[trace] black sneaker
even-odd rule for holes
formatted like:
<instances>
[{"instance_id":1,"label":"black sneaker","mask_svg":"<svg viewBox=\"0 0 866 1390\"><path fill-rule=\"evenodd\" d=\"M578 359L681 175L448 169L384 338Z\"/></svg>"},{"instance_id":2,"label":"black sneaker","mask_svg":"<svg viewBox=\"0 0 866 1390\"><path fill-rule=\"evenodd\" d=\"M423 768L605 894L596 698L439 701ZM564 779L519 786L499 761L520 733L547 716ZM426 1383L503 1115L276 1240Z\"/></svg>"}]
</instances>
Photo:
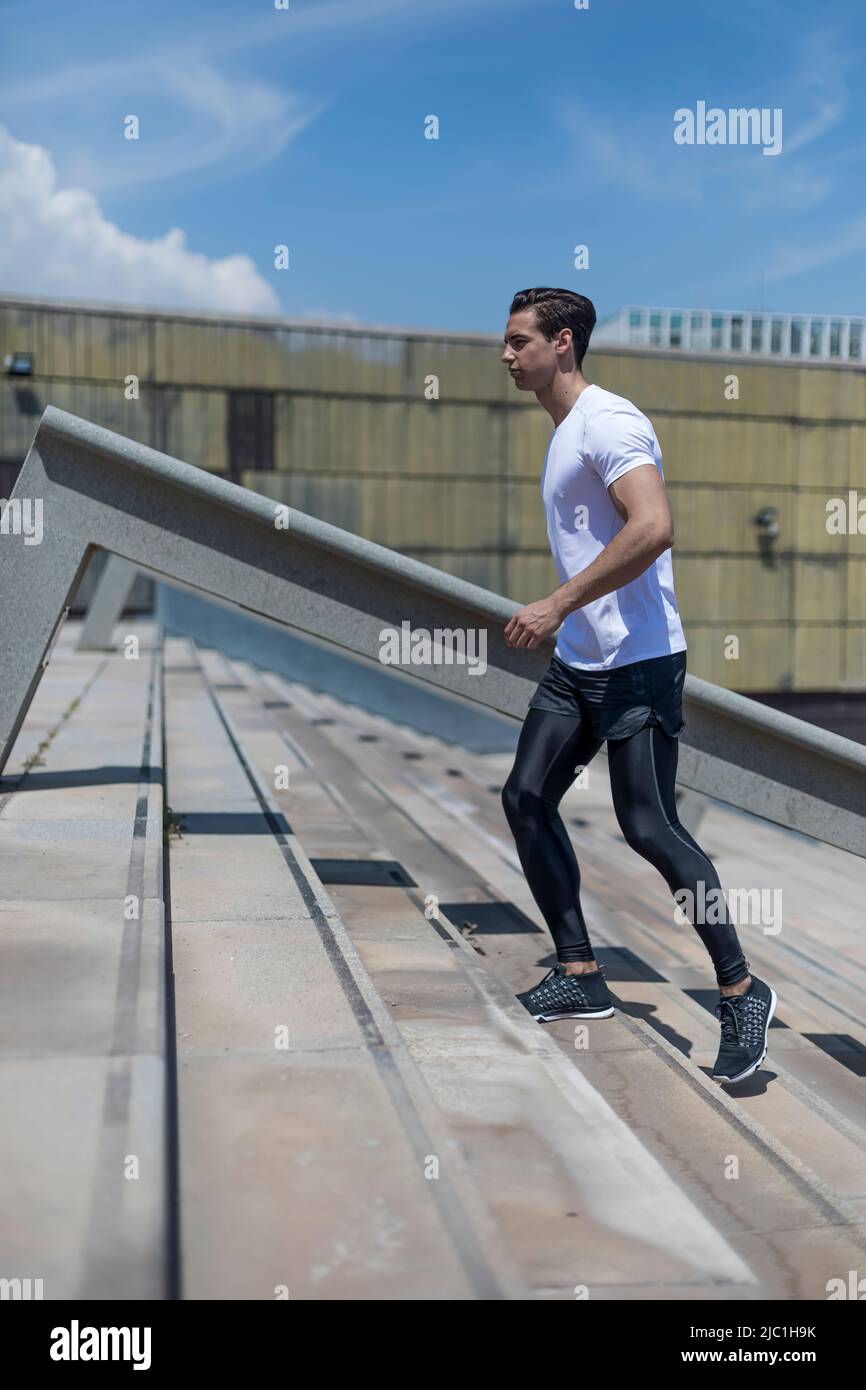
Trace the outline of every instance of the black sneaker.
<instances>
[{"instance_id":1,"label":"black sneaker","mask_svg":"<svg viewBox=\"0 0 866 1390\"><path fill-rule=\"evenodd\" d=\"M614 1015L613 1003L604 978L602 966L593 972L566 975L564 966L559 963L533 988L516 996L537 1021L552 1021L562 1018L606 1018Z\"/></svg>"},{"instance_id":2,"label":"black sneaker","mask_svg":"<svg viewBox=\"0 0 866 1390\"><path fill-rule=\"evenodd\" d=\"M722 1084L729 1084L743 1080L753 1074L763 1062L767 1053L769 1025L776 1009L777 997L775 991L753 974L750 987L743 995L723 996L715 1007L715 1012L721 1023L721 1044L711 1078Z\"/></svg>"}]
</instances>

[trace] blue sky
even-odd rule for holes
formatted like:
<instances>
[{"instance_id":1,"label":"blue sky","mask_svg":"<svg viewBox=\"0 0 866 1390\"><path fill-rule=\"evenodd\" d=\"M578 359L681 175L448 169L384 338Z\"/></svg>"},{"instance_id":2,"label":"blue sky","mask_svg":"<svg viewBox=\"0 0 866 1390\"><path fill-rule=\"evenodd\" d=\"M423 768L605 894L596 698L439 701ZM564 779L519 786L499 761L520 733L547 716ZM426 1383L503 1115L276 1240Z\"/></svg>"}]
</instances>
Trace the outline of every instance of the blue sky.
<instances>
[{"instance_id":1,"label":"blue sky","mask_svg":"<svg viewBox=\"0 0 866 1390\"><path fill-rule=\"evenodd\" d=\"M593 298L601 318L628 303L858 314L864 312L866 125L858 97L866 66L866 5L832 0L593 0L584 12L568 0L295 0L282 12L269 0L149 0L149 4L0 2L0 292L483 332L501 332L512 292L533 284L568 285ZM773 158L754 146L680 146L673 141L674 111L707 105L782 108L784 148ZM140 120L140 140L123 139L123 120L132 113ZM290 269L274 269L273 247L288 244ZM590 269L573 268L573 247L589 246ZM424 121L438 117L439 140L424 139Z\"/></svg>"}]
</instances>

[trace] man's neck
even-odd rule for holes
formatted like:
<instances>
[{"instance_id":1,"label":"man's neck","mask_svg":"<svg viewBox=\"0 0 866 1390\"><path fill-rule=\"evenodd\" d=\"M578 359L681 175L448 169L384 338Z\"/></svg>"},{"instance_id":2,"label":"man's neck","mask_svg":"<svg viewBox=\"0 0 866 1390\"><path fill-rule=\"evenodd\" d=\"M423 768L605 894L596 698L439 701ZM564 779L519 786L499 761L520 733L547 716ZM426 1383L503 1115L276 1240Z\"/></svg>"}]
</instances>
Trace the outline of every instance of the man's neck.
<instances>
[{"instance_id":1,"label":"man's neck","mask_svg":"<svg viewBox=\"0 0 866 1390\"><path fill-rule=\"evenodd\" d=\"M573 407L577 399L587 387L591 385L579 371L567 376L559 372L549 387L536 392L537 400L550 414L555 426L561 424Z\"/></svg>"}]
</instances>

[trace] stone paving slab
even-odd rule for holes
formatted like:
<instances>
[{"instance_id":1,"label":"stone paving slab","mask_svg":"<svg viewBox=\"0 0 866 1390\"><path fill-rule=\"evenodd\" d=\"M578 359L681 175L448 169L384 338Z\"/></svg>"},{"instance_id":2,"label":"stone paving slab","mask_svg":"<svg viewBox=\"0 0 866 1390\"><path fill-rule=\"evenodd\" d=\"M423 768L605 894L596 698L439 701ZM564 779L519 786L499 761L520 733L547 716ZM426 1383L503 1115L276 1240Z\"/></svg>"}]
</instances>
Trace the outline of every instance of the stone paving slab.
<instances>
[{"instance_id":1,"label":"stone paving slab","mask_svg":"<svg viewBox=\"0 0 866 1390\"><path fill-rule=\"evenodd\" d=\"M142 765L148 701L159 726L158 685L152 682L154 629L141 624L142 659L75 654L69 646L74 633L63 630L8 765L20 774L23 751L48 738L39 763L0 802L0 860L3 866L0 908L0 1105L2 1109L0 1215L3 1274L44 1277L44 1298L157 1298L164 1295L167 1242L165 1144L165 970L162 889L162 796L159 736L151 740L149 761Z\"/></svg>"},{"instance_id":2,"label":"stone paving slab","mask_svg":"<svg viewBox=\"0 0 866 1390\"><path fill-rule=\"evenodd\" d=\"M788 1068L789 1056L823 1070L821 1092L848 1086L853 1103L855 1093L845 1069L787 1028L772 1029L773 1040L782 1035L781 1059L745 1097L726 1097L719 1113L695 1087L673 1086L677 1055L695 1057L700 1040L714 1038L712 1016L681 987L707 991L705 968L679 966L678 975L653 947L661 984L647 984L626 971L611 988L626 1000L628 1028L616 1029L612 1021L597 1025L579 1062L656 1153L665 1154L682 1184L701 1202L711 1185L714 1222L729 1234L739 1252L752 1251L761 1282L756 1297L824 1297L822 1276L832 1277L834 1265L862 1239L855 1213L862 1208L862 1127L844 1131L845 1110L821 1105L821 1094L805 1091ZM483 773L467 779L475 784L458 833L439 812L445 798L435 797L436 778L413 778L401 770L400 749L416 749L426 758L430 741L397 727L383 740L381 722L273 676L264 678L272 696L284 696L292 711L274 713L334 777L322 744L330 744L333 766L346 765L344 784L354 797L363 770L388 810L388 841L378 838L387 818L366 807L371 830L370 851L398 859L425 887L447 899L451 884L442 880L441 855L425 882L423 867L432 836L448 844L459 866L448 878L463 878L460 866L493 870L487 886L532 914L535 907L516 891L520 880L505 856L488 855L482 868L473 831L489 849L488 815L497 814ZM398 935L355 901L368 890L341 888L333 893L384 997L407 1013L409 1027L415 1027L412 971L402 980L388 963L397 941L413 931L402 921ZM826 1225L830 1239L821 1263L810 1262L807 1243L795 1246L791 1269L770 1256L770 1248L746 1240L750 1229L763 1233L765 1223L780 1233L793 1222L806 1230ZM516 947L525 963L538 948L531 937L484 937L477 938L496 970L507 967L517 989L526 987L525 965L518 984ZM799 1151L803 1130L809 1130L803 1149L813 1163L810 1188L781 1155ZM311 822L310 852L328 853L327 830L316 815ZM730 1125L744 1099L750 1104L757 1128L731 1132ZM745 1165L739 1185L725 1179L725 1158L732 1153ZM547 1028L566 1051L572 1046L572 1025L566 1022ZM346 726L377 732L376 741L350 739ZM661 1030L657 1045L640 1020L645 1010ZM775 1075L782 1085L767 1107L765 1081ZM435 759L444 782L451 759L437 748ZM688 1141L679 1151L671 1150L670 1136L684 1132ZM595 918L603 921L604 907L587 894ZM604 944L599 954L612 963L620 958ZM676 938L695 954L690 934ZM461 767L491 761L462 757ZM295 812L300 834L306 836L306 822ZM396 805L403 811L403 829L393 813ZM236 675L243 675L243 663L232 663ZM854 1216L839 1216L839 1202ZM673 935L659 939L669 951ZM862 1119L862 1102L852 1114ZM424 797L412 788L423 785Z\"/></svg>"},{"instance_id":3,"label":"stone paving slab","mask_svg":"<svg viewBox=\"0 0 866 1390\"><path fill-rule=\"evenodd\" d=\"M286 1285L292 1298L495 1298L520 1296L526 1292L465 1169L459 1150L443 1128L429 1094L345 934L329 896L317 885L309 861L290 833L277 835L263 805L259 835L192 830L170 849L177 1035L182 1285L185 1298L273 1298L276 1286ZM205 743L223 763L235 732L209 717L210 698L203 679L196 684L181 644L167 644L166 715L170 788L176 747L182 740L186 755L185 794L198 803L202 795L190 770L198 764L206 774ZM223 917L204 917L204 902L222 904ZM224 803L215 795L210 814L221 817ZM426 1172L431 1161L441 1166L437 1177ZM227 801L237 792L237 778L226 791Z\"/></svg>"}]
</instances>

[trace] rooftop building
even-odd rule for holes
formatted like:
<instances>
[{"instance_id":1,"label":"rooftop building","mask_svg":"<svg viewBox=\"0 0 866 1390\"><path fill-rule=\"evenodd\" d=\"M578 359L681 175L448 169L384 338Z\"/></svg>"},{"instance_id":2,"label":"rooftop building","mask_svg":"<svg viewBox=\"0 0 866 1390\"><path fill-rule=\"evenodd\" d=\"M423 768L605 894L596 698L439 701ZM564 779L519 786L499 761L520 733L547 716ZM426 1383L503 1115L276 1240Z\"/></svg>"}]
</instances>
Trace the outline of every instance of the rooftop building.
<instances>
[{"instance_id":1,"label":"rooftop building","mask_svg":"<svg viewBox=\"0 0 866 1390\"><path fill-rule=\"evenodd\" d=\"M593 335L593 346L605 344L663 347L693 352L715 352L779 358L859 362L864 360L864 317L791 314L752 310L730 311L629 306L599 323Z\"/></svg>"}]
</instances>

